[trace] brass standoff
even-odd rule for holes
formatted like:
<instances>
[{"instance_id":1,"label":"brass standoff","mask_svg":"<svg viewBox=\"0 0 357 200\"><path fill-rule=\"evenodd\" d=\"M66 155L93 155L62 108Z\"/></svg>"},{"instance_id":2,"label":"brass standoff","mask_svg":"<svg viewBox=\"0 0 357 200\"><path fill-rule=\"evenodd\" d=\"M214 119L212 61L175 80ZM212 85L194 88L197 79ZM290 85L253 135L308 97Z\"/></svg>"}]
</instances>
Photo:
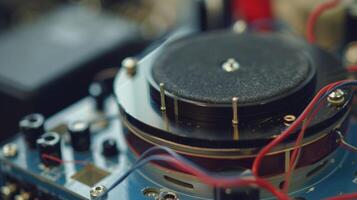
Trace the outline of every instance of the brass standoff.
<instances>
[{"instance_id":1,"label":"brass standoff","mask_svg":"<svg viewBox=\"0 0 357 200\"><path fill-rule=\"evenodd\" d=\"M285 151L285 160L284 158L285 162L284 164L285 166L285 171L286 173L289 169L290 165L290 158L291 154L290 156L290 151Z\"/></svg>"},{"instance_id":2,"label":"brass standoff","mask_svg":"<svg viewBox=\"0 0 357 200\"><path fill-rule=\"evenodd\" d=\"M238 117L238 97L234 97L233 96L232 101L233 117L232 122L234 125L238 125L239 122Z\"/></svg>"},{"instance_id":3,"label":"brass standoff","mask_svg":"<svg viewBox=\"0 0 357 200\"><path fill-rule=\"evenodd\" d=\"M345 100L345 94L343 90L339 89L336 90L332 92L328 95L327 100L331 105L336 106L340 106L344 104Z\"/></svg>"},{"instance_id":4,"label":"brass standoff","mask_svg":"<svg viewBox=\"0 0 357 200\"><path fill-rule=\"evenodd\" d=\"M294 115L285 115L284 118L284 122L285 126L289 126L293 123L295 122L296 118L296 116Z\"/></svg>"},{"instance_id":5,"label":"brass standoff","mask_svg":"<svg viewBox=\"0 0 357 200\"><path fill-rule=\"evenodd\" d=\"M165 92L164 83L160 83L159 86L160 86L160 90L161 104L161 108L160 106L161 111L166 111L165 95Z\"/></svg>"},{"instance_id":6,"label":"brass standoff","mask_svg":"<svg viewBox=\"0 0 357 200\"><path fill-rule=\"evenodd\" d=\"M133 76L135 75L137 70L138 60L136 58L130 57L125 58L122 62L122 66L126 69L128 75Z\"/></svg>"}]
</instances>

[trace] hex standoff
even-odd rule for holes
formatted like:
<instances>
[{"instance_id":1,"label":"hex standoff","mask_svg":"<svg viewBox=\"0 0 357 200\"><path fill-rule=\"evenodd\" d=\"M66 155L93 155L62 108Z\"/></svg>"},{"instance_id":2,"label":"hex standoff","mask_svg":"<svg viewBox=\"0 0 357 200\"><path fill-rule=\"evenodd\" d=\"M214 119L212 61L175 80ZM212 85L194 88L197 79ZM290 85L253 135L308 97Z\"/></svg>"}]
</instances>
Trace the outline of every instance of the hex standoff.
<instances>
[{"instance_id":1,"label":"hex standoff","mask_svg":"<svg viewBox=\"0 0 357 200\"><path fill-rule=\"evenodd\" d=\"M161 111L166 111L165 95L164 83L160 83L159 86L160 86L160 90L161 104Z\"/></svg>"},{"instance_id":2,"label":"hex standoff","mask_svg":"<svg viewBox=\"0 0 357 200\"><path fill-rule=\"evenodd\" d=\"M232 100L233 117L232 123L236 125L239 123L238 116L238 97L233 97Z\"/></svg>"},{"instance_id":3,"label":"hex standoff","mask_svg":"<svg viewBox=\"0 0 357 200\"><path fill-rule=\"evenodd\" d=\"M126 70L128 75L133 76L136 74L138 60L136 58L132 57L128 57L126 58L122 61L122 65Z\"/></svg>"}]
</instances>

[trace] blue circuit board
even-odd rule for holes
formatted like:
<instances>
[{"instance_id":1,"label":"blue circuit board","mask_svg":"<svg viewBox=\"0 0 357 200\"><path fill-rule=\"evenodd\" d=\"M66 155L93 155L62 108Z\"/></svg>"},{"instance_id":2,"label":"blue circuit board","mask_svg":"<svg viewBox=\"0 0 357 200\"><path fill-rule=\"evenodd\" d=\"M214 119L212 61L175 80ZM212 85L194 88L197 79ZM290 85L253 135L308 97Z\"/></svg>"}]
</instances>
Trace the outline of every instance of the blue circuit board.
<instances>
[{"instance_id":1,"label":"blue circuit board","mask_svg":"<svg viewBox=\"0 0 357 200\"><path fill-rule=\"evenodd\" d=\"M98 181L96 185L100 184L108 188L123 174L129 169L134 158L128 150L122 132L121 122L118 118L108 120L102 116L117 116L117 109L114 99L108 99L106 110L105 114L100 114L95 110L94 101L90 98L86 98L47 120L46 126L48 130L54 130L58 131L65 126L66 123L77 120L84 120L91 121L96 120L97 124L92 129L92 142L91 151L84 153L74 152L65 135L62 138L62 157L64 161L83 161L82 163L66 162L59 167L51 168L44 168L41 164L39 155L36 150L29 150L25 144L21 134L16 135L1 146L12 143L17 146L17 156L9 157L1 153L1 183L4 187L10 181L14 181L38 199L58 199L65 200L90 199L90 194L89 192L92 187L81 182L73 177L84 168L83 162L89 163L101 172L105 172L105 176ZM356 174L357 166L357 154L350 153L340 148L329 161L332 164L326 170L329 172L310 181L305 186L297 191L291 193L292 196L315 200L338 195L357 191L357 178ZM156 196L144 195L143 191L147 188L154 188L161 191L164 190L175 192L180 200L187 200L210 199L201 194L195 194L195 191L185 193L173 187L155 181L147 177L142 171L138 170L126 179L109 193L107 197L108 200L137 200L141 199L154 200ZM115 138L118 144L120 151L118 156L111 158L107 158L101 154L102 142L109 138ZM357 144L357 123L352 122L349 137L349 142Z\"/></svg>"}]
</instances>

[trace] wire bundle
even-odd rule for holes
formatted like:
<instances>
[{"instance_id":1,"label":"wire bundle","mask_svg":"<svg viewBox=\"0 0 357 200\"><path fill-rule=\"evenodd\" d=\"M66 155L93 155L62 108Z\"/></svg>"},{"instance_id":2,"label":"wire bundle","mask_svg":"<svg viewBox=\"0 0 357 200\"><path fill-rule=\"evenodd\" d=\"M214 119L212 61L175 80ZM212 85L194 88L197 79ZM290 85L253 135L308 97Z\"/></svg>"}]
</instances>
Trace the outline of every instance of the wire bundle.
<instances>
[{"instance_id":1,"label":"wire bundle","mask_svg":"<svg viewBox=\"0 0 357 200\"><path fill-rule=\"evenodd\" d=\"M166 147L157 146L149 149L143 153L128 171L124 174L108 188L107 192L104 195L109 192L113 189L129 176L129 175L142 166L154 161L163 161L173 165L179 169L187 172L193 175L198 178L202 182L215 187L238 187L254 185L258 186L270 192L280 200L288 200L290 199L288 195L277 189L269 182L262 178L250 176L249 177L240 175L236 176L223 176L215 175L209 172L170 149ZM157 155L159 154L149 155L159 150L162 151L169 155Z\"/></svg>"}]
</instances>

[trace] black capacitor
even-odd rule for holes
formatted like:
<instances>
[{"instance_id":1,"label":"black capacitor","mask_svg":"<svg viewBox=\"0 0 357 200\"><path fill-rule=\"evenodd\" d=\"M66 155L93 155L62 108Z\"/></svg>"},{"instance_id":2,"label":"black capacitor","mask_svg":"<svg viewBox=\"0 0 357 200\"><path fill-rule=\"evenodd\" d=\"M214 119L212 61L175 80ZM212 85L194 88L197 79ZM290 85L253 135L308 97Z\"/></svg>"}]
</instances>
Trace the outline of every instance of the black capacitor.
<instances>
[{"instance_id":1,"label":"black capacitor","mask_svg":"<svg viewBox=\"0 0 357 200\"><path fill-rule=\"evenodd\" d=\"M215 188L215 193L214 191L215 196L215 200L238 200L236 199L243 200L259 200L260 198L260 192L258 188L254 187L242 187L238 188Z\"/></svg>"},{"instance_id":2,"label":"black capacitor","mask_svg":"<svg viewBox=\"0 0 357 200\"><path fill-rule=\"evenodd\" d=\"M90 96L94 98L96 105L96 109L100 111L103 111L104 109L104 102L106 98L108 95L108 89L105 83L103 82L94 82L90 84L89 88L89 92Z\"/></svg>"},{"instance_id":3,"label":"black capacitor","mask_svg":"<svg viewBox=\"0 0 357 200\"><path fill-rule=\"evenodd\" d=\"M115 156L118 155L119 151L117 145L116 140L112 138L111 138L104 140L102 144L102 152L104 156L109 157Z\"/></svg>"},{"instance_id":4,"label":"black capacitor","mask_svg":"<svg viewBox=\"0 0 357 200\"><path fill-rule=\"evenodd\" d=\"M82 121L75 121L71 123L69 123L67 128L71 138L71 142L72 146L75 151L81 151L79 152L88 151L90 148L91 141L90 130L90 126L88 122Z\"/></svg>"},{"instance_id":5,"label":"black capacitor","mask_svg":"<svg viewBox=\"0 0 357 200\"><path fill-rule=\"evenodd\" d=\"M37 140L37 142L38 148L41 161L44 165L49 167L61 165L60 159L62 159L61 150L61 138L59 134L55 132L48 132L44 134Z\"/></svg>"},{"instance_id":6,"label":"black capacitor","mask_svg":"<svg viewBox=\"0 0 357 200\"><path fill-rule=\"evenodd\" d=\"M41 137L42 134L44 134L44 125L45 119L43 115L37 113L33 113L26 116L19 122L19 127L20 131L24 136L26 142L30 149L31 148L36 148L37 144L36 143L37 139Z\"/></svg>"}]
</instances>

